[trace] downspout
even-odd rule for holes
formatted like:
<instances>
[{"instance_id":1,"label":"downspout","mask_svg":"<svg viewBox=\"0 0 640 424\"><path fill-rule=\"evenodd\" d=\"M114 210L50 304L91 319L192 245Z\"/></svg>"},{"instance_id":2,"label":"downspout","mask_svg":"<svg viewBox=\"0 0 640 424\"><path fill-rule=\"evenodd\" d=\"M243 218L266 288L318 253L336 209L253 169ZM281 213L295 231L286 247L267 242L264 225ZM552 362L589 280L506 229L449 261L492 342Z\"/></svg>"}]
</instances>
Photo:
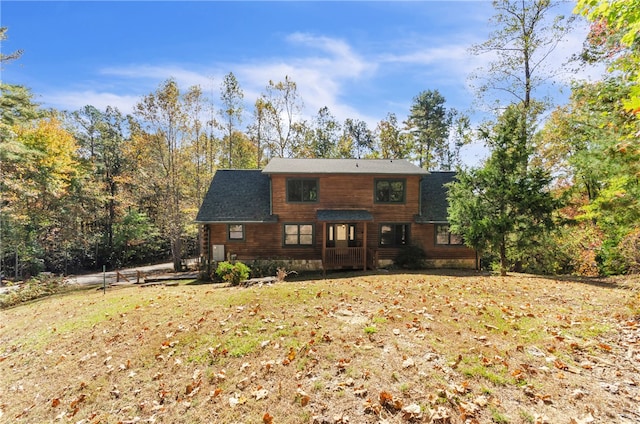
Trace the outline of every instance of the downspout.
<instances>
[{"instance_id":1,"label":"downspout","mask_svg":"<svg viewBox=\"0 0 640 424\"><path fill-rule=\"evenodd\" d=\"M422 217L422 193L423 185L425 177L421 177L419 183L419 191L418 195L419 207L418 216Z\"/></svg>"},{"instance_id":2,"label":"downspout","mask_svg":"<svg viewBox=\"0 0 640 424\"><path fill-rule=\"evenodd\" d=\"M269 176L269 212L270 216L273 216L273 202L272 183L272 179L270 175Z\"/></svg>"}]
</instances>

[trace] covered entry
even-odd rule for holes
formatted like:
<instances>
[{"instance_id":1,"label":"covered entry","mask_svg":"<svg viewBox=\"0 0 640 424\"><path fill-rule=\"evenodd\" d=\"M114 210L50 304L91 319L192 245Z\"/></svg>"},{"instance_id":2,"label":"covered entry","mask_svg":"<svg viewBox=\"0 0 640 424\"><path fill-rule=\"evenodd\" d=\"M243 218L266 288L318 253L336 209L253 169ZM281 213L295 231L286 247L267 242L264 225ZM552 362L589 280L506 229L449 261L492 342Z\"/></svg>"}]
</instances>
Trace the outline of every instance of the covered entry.
<instances>
[{"instance_id":1,"label":"covered entry","mask_svg":"<svg viewBox=\"0 0 640 424\"><path fill-rule=\"evenodd\" d=\"M317 220L323 224L324 243L322 245L322 259L323 269L360 268L366 270L370 260L372 268L375 253L367 248L367 222L373 221L373 217L368 210L333 210L317 210Z\"/></svg>"}]
</instances>

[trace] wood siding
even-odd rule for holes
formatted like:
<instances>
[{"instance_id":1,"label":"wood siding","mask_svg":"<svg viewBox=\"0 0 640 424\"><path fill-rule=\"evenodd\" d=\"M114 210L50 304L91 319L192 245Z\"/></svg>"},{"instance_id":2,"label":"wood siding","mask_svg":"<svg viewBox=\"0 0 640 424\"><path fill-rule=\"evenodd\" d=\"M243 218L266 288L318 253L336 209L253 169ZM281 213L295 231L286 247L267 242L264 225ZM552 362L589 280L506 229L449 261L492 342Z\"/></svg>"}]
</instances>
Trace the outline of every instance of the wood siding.
<instances>
[{"instance_id":1,"label":"wood siding","mask_svg":"<svg viewBox=\"0 0 640 424\"><path fill-rule=\"evenodd\" d=\"M413 224L412 227L413 228L412 239L414 243L420 245L426 252L427 259L476 259L476 251L463 245L437 245L436 242L435 230L436 224Z\"/></svg>"},{"instance_id":2,"label":"wood siding","mask_svg":"<svg viewBox=\"0 0 640 424\"><path fill-rule=\"evenodd\" d=\"M319 176L318 202L288 203L286 199L286 181L290 178L303 178L302 176L277 174L272 176L272 206L273 214L278 215L280 222L296 222L315 221L317 209L365 209L373 213L375 221L384 222L412 222L415 216L419 211L419 196L420 176L411 176L401 177L381 175L323 175ZM374 183L376 179L389 179L401 178L406 180L405 193L405 202L400 204L391 204L375 203L374 198Z\"/></svg>"},{"instance_id":3,"label":"wood siding","mask_svg":"<svg viewBox=\"0 0 640 424\"><path fill-rule=\"evenodd\" d=\"M203 254L209 255L211 245L223 245L226 259L232 257L242 261L250 261L258 259L292 259L296 260L313 259L317 260L322 258L322 247L325 242L324 226L322 222L317 222L317 211L329 209L356 209L369 211L373 217L373 221L355 223L357 243L362 243L366 226L367 238L367 248L375 251L377 258L381 260L393 260L399 252L399 248L379 246L379 228L382 223L405 224L410 225L409 239L411 244L419 245L426 251L428 259L475 259L475 252L463 246L440 246L435 244L435 224L415 224L415 218L420 209L420 175L399 176L379 175L326 175L310 176L318 180L318 200L314 202L288 203L286 199L286 181L290 178L309 178L309 175L287 175L277 174L271 176L272 214L277 216L278 220L274 223L244 223L244 240L228 240L227 223L207 224L209 237L203 237ZM397 204L376 203L374 196L374 184L377 179L399 179L405 179L405 202ZM314 242L312 246L283 246L283 228L284 224L314 224Z\"/></svg>"}]
</instances>

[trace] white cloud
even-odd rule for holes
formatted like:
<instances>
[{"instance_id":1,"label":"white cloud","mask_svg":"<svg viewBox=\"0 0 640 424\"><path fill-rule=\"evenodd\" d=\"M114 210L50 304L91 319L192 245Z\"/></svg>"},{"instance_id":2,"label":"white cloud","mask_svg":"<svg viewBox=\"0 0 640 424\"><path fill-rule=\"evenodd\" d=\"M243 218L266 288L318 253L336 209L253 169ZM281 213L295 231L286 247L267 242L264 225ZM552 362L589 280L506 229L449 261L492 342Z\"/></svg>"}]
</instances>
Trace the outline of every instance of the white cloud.
<instances>
[{"instance_id":1,"label":"white cloud","mask_svg":"<svg viewBox=\"0 0 640 424\"><path fill-rule=\"evenodd\" d=\"M349 117L359 117L358 111L340 99L345 95L345 86L354 80L373 73L378 65L374 62L368 62L355 52L347 42L338 39L301 33L295 33L286 37L285 41L294 45L305 47L305 53L296 57L272 57L260 62L217 63L210 67L201 65L191 68L181 65L140 65L112 66L101 69L99 74L110 77L110 83L125 87L128 92L135 91L139 93L138 97L122 96L115 93L115 88L111 93L84 91L72 92L47 96L49 101L59 103L66 101L75 106L81 99L86 99L85 104L92 99L97 107L111 101L123 106L123 111L128 112L142 96L156 89L161 82L169 78L174 78L180 87L199 85L218 102L220 86L226 73L223 69L230 69L237 78L244 93L246 106L250 110L257 97L264 92L269 81L283 81L286 75L296 82L300 97L304 102L306 118L311 118L321 107L328 106L332 113L341 121Z\"/></svg>"},{"instance_id":2,"label":"white cloud","mask_svg":"<svg viewBox=\"0 0 640 424\"><path fill-rule=\"evenodd\" d=\"M73 111L78 110L89 104L103 111L108 106L114 107L125 114L130 113L135 105L140 99L140 97L131 95L121 95L113 93L90 90L80 91L54 92L45 95L47 104L64 110Z\"/></svg>"},{"instance_id":3,"label":"white cloud","mask_svg":"<svg viewBox=\"0 0 640 424\"><path fill-rule=\"evenodd\" d=\"M188 87L196 85L206 86L211 84L211 77L197 71L188 69L183 66L173 65L162 66L140 65L129 65L131 66L113 67L102 68L99 72L100 74L112 77L118 77L122 79L129 79L134 80L138 79L147 80L155 80L159 83L170 78L175 79L181 87Z\"/></svg>"}]
</instances>

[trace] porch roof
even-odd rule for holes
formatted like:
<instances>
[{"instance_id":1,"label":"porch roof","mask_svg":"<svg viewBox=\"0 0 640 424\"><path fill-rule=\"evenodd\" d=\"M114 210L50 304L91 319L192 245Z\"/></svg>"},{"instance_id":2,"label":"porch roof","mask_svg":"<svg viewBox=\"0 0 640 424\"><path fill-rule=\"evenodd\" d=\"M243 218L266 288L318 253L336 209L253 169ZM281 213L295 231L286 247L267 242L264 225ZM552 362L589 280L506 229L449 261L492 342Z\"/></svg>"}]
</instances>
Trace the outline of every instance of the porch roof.
<instances>
[{"instance_id":1,"label":"porch roof","mask_svg":"<svg viewBox=\"0 0 640 424\"><path fill-rule=\"evenodd\" d=\"M373 215L369 211L365 210L345 210L332 209L328 210L317 210L317 221L334 222L342 222L365 221L373 221Z\"/></svg>"}]
</instances>

